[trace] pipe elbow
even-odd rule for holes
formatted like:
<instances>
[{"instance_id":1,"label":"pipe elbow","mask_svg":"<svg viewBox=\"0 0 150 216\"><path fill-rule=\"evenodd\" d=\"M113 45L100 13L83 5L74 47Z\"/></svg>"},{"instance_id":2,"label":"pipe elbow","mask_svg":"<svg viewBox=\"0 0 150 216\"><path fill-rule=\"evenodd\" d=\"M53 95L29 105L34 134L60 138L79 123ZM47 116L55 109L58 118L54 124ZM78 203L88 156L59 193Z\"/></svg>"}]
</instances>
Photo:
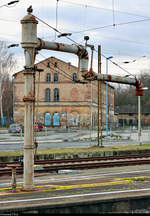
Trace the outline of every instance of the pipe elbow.
<instances>
[{"instance_id":1,"label":"pipe elbow","mask_svg":"<svg viewBox=\"0 0 150 216\"><path fill-rule=\"evenodd\" d=\"M88 74L88 70L89 58L88 53L86 49L84 49L84 51L82 55L80 57L80 71L83 77L84 77L87 72Z\"/></svg>"}]
</instances>

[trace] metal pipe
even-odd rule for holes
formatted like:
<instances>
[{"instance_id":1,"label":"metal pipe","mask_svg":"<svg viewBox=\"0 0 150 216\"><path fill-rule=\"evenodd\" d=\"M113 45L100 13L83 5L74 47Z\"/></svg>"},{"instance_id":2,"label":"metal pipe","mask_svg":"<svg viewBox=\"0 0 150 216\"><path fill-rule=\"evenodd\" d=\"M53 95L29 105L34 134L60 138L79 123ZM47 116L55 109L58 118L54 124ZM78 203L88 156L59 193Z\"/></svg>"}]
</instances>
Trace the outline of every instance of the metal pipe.
<instances>
[{"instance_id":1,"label":"metal pipe","mask_svg":"<svg viewBox=\"0 0 150 216\"><path fill-rule=\"evenodd\" d=\"M83 75L84 74L88 72L88 61L89 63L88 53L84 46L80 45L78 46L74 44L70 45L68 44L60 43L45 41L39 38L37 40L38 43L37 48L39 50L41 49L45 49L57 51L70 53L78 55L80 59L80 71Z\"/></svg>"},{"instance_id":2,"label":"metal pipe","mask_svg":"<svg viewBox=\"0 0 150 216\"><path fill-rule=\"evenodd\" d=\"M141 134L141 96L138 96L138 144L139 146L142 145Z\"/></svg>"},{"instance_id":3,"label":"metal pipe","mask_svg":"<svg viewBox=\"0 0 150 216\"><path fill-rule=\"evenodd\" d=\"M16 167L12 167L12 192L16 192Z\"/></svg>"},{"instance_id":4,"label":"metal pipe","mask_svg":"<svg viewBox=\"0 0 150 216\"><path fill-rule=\"evenodd\" d=\"M105 81L113 82L118 83L127 84L131 85L138 86L138 80L137 80L134 78L130 78L118 76L112 75L101 74L97 74L95 78L93 79L97 78L98 80ZM93 78L88 78L91 79Z\"/></svg>"},{"instance_id":5,"label":"metal pipe","mask_svg":"<svg viewBox=\"0 0 150 216\"><path fill-rule=\"evenodd\" d=\"M34 151L33 138L33 108L35 100L34 89L34 74L35 76L34 66L35 58L37 50L43 49L47 49L52 50L64 52L73 53L79 56L80 64L80 71L83 75L84 74L88 72L88 53L84 46L78 45L80 46L74 45L67 45L67 44L51 42L42 40L37 38L37 26L38 22L35 17L31 14L33 10L29 8L27 10L28 14L21 20L22 28L22 40L21 44L24 49L25 53L25 68L26 70L24 74L25 76L25 83L24 96L23 100L25 103L24 127L24 189L27 190L31 190L33 186L34 174L33 166L34 162L34 154L33 149Z\"/></svg>"},{"instance_id":6,"label":"metal pipe","mask_svg":"<svg viewBox=\"0 0 150 216\"><path fill-rule=\"evenodd\" d=\"M34 74L35 72L33 68L34 68L35 55L36 51L35 49L37 45L37 20L31 14L27 14L21 21L22 27L22 40L21 44L24 49L25 57L25 70L24 74L25 78L24 91L24 96L23 100L25 104L25 108L24 113L25 111L24 120L24 190L31 190L33 187L34 175L34 171L33 167L34 163L34 154L33 133L33 107L35 98L34 91Z\"/></svg>"}]
</instances>

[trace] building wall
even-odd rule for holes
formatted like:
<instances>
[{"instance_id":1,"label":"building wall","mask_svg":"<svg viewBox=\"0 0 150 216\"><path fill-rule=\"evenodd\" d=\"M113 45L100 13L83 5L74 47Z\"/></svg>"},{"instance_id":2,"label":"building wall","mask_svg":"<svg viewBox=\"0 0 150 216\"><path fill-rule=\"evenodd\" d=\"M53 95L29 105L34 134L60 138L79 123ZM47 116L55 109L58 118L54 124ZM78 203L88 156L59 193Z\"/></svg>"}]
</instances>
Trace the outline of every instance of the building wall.
<instances>
[{"instance_id":1,"label":"building wall","mask_svg":"<svg viewBox=\"0 0 150 216\"><path fill-rule=\"evenodd\" d=\"M92 126L97 126L97 108L98 96L97 81L87 82L86 84L76 83L72 81L73 74L76 73L78 78L82 76L78 75L78 69L74 66L69 63L64 62L59 59L51 57L37 64L37 67L45 70L42 72L36 72L35 79L35 93L36 97L35 108L35 119L45 124L45 113L51 113L51 126L53 126L53 117L54 113L58 113L60 118L60 125L58 125L62 127L71 126L83 126L87 127L92 124ZM24 92L24 70L14 74L14 81L13 79L14 87L14 121L19 123L23 123L24 119L24 104L23 100ZM103 122L105 122L106 116L106 88L105 83L101 83L102 87L102 104ZM111 105L110 110L113 116L114 110L114 88L109 85L109 96ZM59 89L59 101L54 102L54 91L55 87ZM48 87L50 90L50 101L45 101L45 91ZM58 75L58 81L56 84L54 81L54 75L56 72ZM46 81L46 77L49 72L51 77L50 83Z\"/></svg>"},{"instance_id":2,"label":"building wall","mask_svg":"<svg viewBox=\"0 0 150 216\"><path fill-rule=\"evenodd\" d=\"M119 125L120 127L131 126L138 126L138 113L131 113L133 114L127 113L119 113L117 116ZM141 125L142 127L147 126L149 126L150 124L150 114L141 113Z\"/></svg>"}]
</instances>

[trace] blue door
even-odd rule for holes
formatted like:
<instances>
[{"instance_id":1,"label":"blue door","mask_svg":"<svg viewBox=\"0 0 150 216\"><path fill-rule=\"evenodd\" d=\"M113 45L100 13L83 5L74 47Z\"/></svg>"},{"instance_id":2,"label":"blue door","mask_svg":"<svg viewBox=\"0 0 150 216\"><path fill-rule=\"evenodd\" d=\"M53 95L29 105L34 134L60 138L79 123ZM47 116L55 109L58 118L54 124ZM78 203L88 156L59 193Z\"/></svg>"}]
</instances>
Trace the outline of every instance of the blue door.
<instances>
[{"instance_id":1,"label":"blue door","mask_svg":"<svg viewBox=\"0 0 150 216\"><path fill-rule=\"evenodd\" d=\"M45 113L44 120L45 127L46 126L51 126L51 113Z\"/></svg>"},{"instance_id":2,"label":"blue door","mask_svg":"<svg viewBox=\"0 0 150 216\"><path fill-rule=\"evenodd\" d=\"M53 116L53 126L60 126L60 117L59 113L54 113Z\"/></svg>"}]
</instances>

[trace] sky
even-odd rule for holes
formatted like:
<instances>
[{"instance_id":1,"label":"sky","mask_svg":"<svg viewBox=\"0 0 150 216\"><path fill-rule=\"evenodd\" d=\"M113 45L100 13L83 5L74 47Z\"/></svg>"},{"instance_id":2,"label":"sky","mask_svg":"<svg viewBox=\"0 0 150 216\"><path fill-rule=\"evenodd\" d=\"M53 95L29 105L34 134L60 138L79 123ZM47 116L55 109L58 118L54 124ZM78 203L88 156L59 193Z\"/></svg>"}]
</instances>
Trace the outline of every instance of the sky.
<instances>
[{"instance_id":1,"label":"sky","mask_svg":"<svg viewBox=\"0 0 150 216\"><path fill-rule=\"evenodd\" d=\"M94 53L93 68L96 73L97 71L97 65L98 59L97 55L98 45L101 45L102 59L102 73L106 74L106 58L112 56L111 61L108 61L108 69L107 73L122 76L130 74L133 75L137 75L141 73L141 70L149 71L150 65L150 33L149 29L150 21L150 17L149 13L150 9L150 0L19 0L19 2L8 7L7 4L12 0L0 0L0 41L6 41L8 45L16 43L20 46L10 48L10 52L13 52L17 61L17 68L12 73L22 70L25 64L24 57L24 51L21 46L21 25L20 20L27 14L26 10L31 4L33 8L33 14L49 25L39 22L37 27L38 31L38 37L44 40L58 42L68 44L73 44L72 40L79 44L85 45L84 36L89 36L89 40L88 43L94 45L95 50ZM78 65L78 60L77 55L47 50L41 50L36 57L36 63L49 57L54 56L72 64L76 66ZM58 34L47 25L57 28L60 32L67 32L71 33L70 40L64 37L58 38ZM91 50L88 48L89 58L91 55Z\"/></svg>"}]
</instances>

